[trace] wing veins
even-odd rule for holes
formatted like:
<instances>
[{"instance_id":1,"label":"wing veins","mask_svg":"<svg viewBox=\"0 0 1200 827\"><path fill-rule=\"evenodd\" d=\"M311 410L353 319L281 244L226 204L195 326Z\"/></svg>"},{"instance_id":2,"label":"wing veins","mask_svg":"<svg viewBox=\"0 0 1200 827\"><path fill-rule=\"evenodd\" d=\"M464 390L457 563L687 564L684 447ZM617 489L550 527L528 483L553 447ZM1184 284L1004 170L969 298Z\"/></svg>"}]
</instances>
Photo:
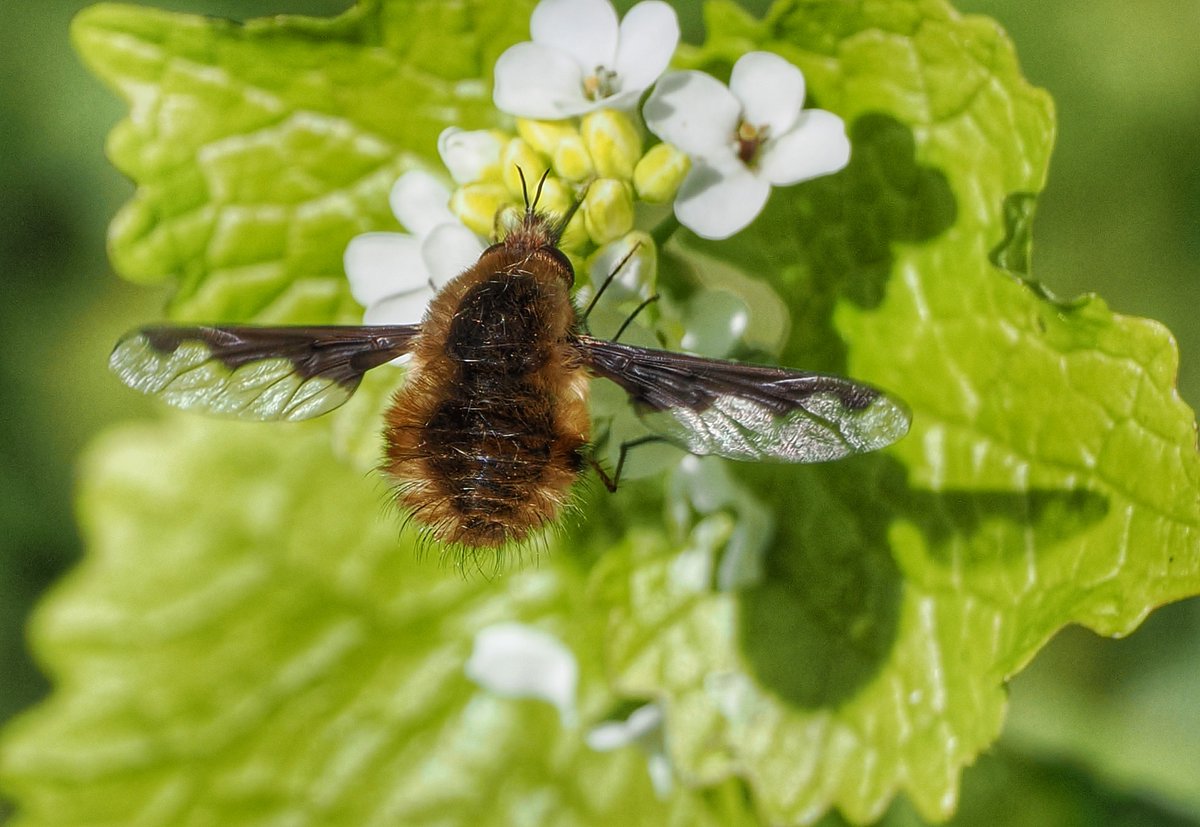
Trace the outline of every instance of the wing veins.
<instances>
[{"instance_id":1,"label":"wing veins","mask_svg":"<svg viewBox=\"0 0 1200 827\"><path fill-rule=\"evenodd\" d=\"M906 434L911 417L904 405L871 386L840 377L767 366L754 365L650 349L577 335L574 341L581 363L593 373L616 383L630 395L651 430L697 454L715 454L737 459L773 459L797 462L825 461L881 448Z\"/></svg>"},{"instance_id":2,"label":"wing veins","mask_svg":"<svg viewBox=\"0 0 1200 827\"><path fill-rule=\"evenodd\" d=\"M220 408L222 412L235 416L251 408L255 402L262 400L269 392L281 383L292 377L293 372L289 372L275 378L267 384L255 389L253 394L241 394L231 387L234 377L233 373L226 377L218 377L215 385L210 383L200 387L208 392L199 395L214 401L218 398L234 401L234 406ZM190 374L199 372L209 364L210 360L206 360L200 364L188 367L175 374L157 393L161 394L171 391L176 382ZM316 381L319 377L307 379L301 377L296 386L287 397L288 403L279 406L280 411L290 411L297 392L310 382ZM175 388L174 393L187 393L187 388ZM282 359L287 357L274 357Z\"/></svg>"},{"instance_id":3,"label":"wing veins","mask_svg":"<svg viewBox=\"0 0 1200 827\"><path fill-rule=\"evenodd\" d=\"M364 373L410 351L421 327L415 325L364 326L329 326L254 327L246 326L152 326L131 332L119 341L110 358L110 367L128 386L161 397L173 406L244 418L269 419L302 419L318 415L343 403L357 389ZM263 367L264 376L238 375L241 370L279 360L279 368ZM176 355L184 348L198 348L195 354Z\"/></svg>"}]
</instances>

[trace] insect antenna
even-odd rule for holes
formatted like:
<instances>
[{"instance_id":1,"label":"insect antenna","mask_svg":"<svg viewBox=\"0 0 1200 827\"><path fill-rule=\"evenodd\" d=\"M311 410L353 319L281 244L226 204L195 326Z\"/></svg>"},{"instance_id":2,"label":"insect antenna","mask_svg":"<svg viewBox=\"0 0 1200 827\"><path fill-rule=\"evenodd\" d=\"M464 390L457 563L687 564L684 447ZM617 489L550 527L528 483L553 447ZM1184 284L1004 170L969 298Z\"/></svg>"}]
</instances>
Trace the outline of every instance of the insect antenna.
<instances>
[{"instance_id":1,"label":"insect antenna","mask_svg":"<svg viewBox=\"0 0 1200 827\"><path fill-rule=\"evenodd\" d=\"M582 204L583 197L586 193L587 186L585 185L582 193L574 200L565 213L552 223L547 220L545 224L549 237L547 241L550 245L557 246L569 223ZM522 169L518 164L516 168L520 179L527 222L536 215L537 207L542 195L544 186L550 172L548 167L539 178L532 202L529 196L526 178Z\"/></svg>"},{"instance_id":2,"label":"insect antenna","mask_svg":"<svg viewBox=\"0 0 1200 827\"><path fill-rule=\"evenodd\" d=\"M535 209L540 200L545 182L549 174L549 169L547 168L543 173L539 180L534 197L532 207L527 205L530 210Z\"/></svg>"},{"instance_id":3,"label":"insect antenna","mask_svg":"<svg viewBox=\"0 0 1200 827\"><path fill-rule=\"evenodd\" d=\"M516 169L521 183L523 202L527 213L532 212L536 207L538 201L541 195L544 182L549 173L549 169L545 170L539 180L534 199L531 204L529 196L526 178L524 174L523 169L520 165L516 165Z\"/></svg>"},{"instance_id":4,"label":"insect antenna","mask_svg":"<svg viewBox=\"0 0 1200 827\"><path fill-rule=\"evenodd\" d=\"M548 167L540 177L532 201L530 200L528 191L527 182L522 167L516 165L517 170L521 184L523 200L527 214L535 212L542 195L544 185L549 175L550 170ZM572 215L577 205L571 209Z\"/></svg>"}]
</instances>

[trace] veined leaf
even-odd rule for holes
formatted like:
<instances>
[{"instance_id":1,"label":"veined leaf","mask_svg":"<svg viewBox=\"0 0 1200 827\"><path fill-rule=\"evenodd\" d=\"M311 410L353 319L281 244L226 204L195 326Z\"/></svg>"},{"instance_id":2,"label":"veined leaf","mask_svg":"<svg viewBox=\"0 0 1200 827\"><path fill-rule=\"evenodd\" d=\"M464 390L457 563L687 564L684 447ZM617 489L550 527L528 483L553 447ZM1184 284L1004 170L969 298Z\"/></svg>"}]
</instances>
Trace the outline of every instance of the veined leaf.
<instances>
[{"instance_id":1,"label":"veined leaf","mask_svg":"<svg viewBox=\"0 0 1200 827\"><path fill-rule=\"evenodd\" d=\"M941 3L780 2L759 22L727 3L709 4L709 43L688 55L688 64L720 73L748 48L777 51L804 68L814 102L848 118L855 155L843 174L775 193L766 213L746 231L720 244L686 238L684 245L771 279L796 314L786 362L867 379L911 403L913 433L886 453L813 469L736 467L744 482L777 516L760 583L736 592L694 588L695 553L640 534L610 559L605 581L614 612L609 639L619 689L666 703L673 757L697 783L739 773L772 821L809 823L833 804L855 823L872 820L901 789L927 818L946 818L955 806L960 770L998 736L1005 711L1004 685L1062 625L1078 622L1104 634L1127 634L1155 606L1200 590L1200 474L1193 413L1175 393L1175 344L1159 324L1112 314L1099 298L1062 303L992 262L1028 262L1028 249L996 254L1029 238L1014 222L1013 196L1027 204L1044 183L1054 124L1049 99L1021 79L1009 43L989 20L959 17Z\"/></svg>"},{"instance_id":2,"label":"veined leaf","mask_svg":"<svg viewBox=\"0 0 1200 827\"><path fill-rule=\"evenodd\" d=\"M1098 298L1058 303L1031 281L1028 221L1045 180L1054 125L1049 98L1023 81L1009 42L989 20L959 17L942 0L780 0L762 21L716 0L708 5L709 42L679 60L721 74L747 49L772 49L804 68L812 103L845 117L854 143L851 165L837 176L775 191L767 211L745 232L718 244L683 236L672 251L766 279L794 314L782 361L885 387L913 408L913 432L889 451L820 468L736 466L736 494L703 500L643 482L581 516L570 546L508 579L478 582L414 564L411 546L379 512L381 490L362 474L374 445L361 434L388 392L381 377L332 429L347 470L331 457L328 429L171 424L119 432L96 449L84 469L81 513L92 553L39 616L34 643L59 686L53 699L7 732L0 775L28 823L440 823L534 821L597 823L763 817L774 823L812 823L834 806L856 823L876 818L902 790L926 818L952 812L962 771L999 734L1005 683L1059 627L1079 622L1107 635L1130 632L1153 606L1200 591L1200 479L1193 414L1174 393L1175 345L1158 324L1114 315ZM132 115L115 130L109 152L140 189L113 226L112 256L124 276L176 284L176 318L339 321L352 309L339 262L351 234L393 226L385 194L399 170L431 158L440 127L494 124L487 93L491 61L525 33L530 5L378 0L331 21L284 19L239 25L118 6L102 6L79 17L74 37L92 66L130 102ZM575 652L585 676L584 719L597 719L619 698L663 704L667 749L682 784L712 789L659 802L649 787L643 755L593 756L547 705L486 697L461 675L473 634L490 622L516 619L553 632ZM734 516L771 514L740 534ZM755 551L763 557L735 567L725 561Z\"/></svg>"},{"instance_id":3,"label":"veined leaf","mask_svg":"<svg viewBox=\"0 0 1200 827\"><path fill-rule=\"evenodd\" d=\"M397 227L388 209L387 192L403 169L436 160L436 137L445 126L482 127L497 122L489 91L490 67L502 48L527 33L529 3L380 2L372 0L331 21L282 16L243 24L122 5L96 5L76 17L72 37L88 64L128 102L131 114L112 131L107 150L114 164L134 180L138 192L111 224L110 252L117 271L136 282L155 283L170 279L176 288L170 316L188 320L358 321L342 270L342 253L349 239L364 231Z\"/></svg>"},{"instance_id":4,"label":"veined leaf","mask_svg":"<svg viewBox=\"0 0 1200 827\"><path fill-rule=\"evenodd\" d=\"M313 824L664 824L723 823L739 810L726 797L697 796L679 787L661 798L651 787L645 754L635 747L599 753L584 745L585 729L615 704L602 679L597 623L575 616L583 582L565 551L503 579L466 577L449 562L422 555L380 507L386 494L375 481L333 459L326 429L306 425L265 428L179 417L160 424L128 426L101 440L86 459L79 509L90 556L37 612L32 635L60 692L6 734L0 776L21 804L20 825L244 824L282 820ZM515 621L555 635L578 656L580 680L572 722L542 701L501 698L471 681L464 668L479 630Z\"/></svg>"}]
</instances>

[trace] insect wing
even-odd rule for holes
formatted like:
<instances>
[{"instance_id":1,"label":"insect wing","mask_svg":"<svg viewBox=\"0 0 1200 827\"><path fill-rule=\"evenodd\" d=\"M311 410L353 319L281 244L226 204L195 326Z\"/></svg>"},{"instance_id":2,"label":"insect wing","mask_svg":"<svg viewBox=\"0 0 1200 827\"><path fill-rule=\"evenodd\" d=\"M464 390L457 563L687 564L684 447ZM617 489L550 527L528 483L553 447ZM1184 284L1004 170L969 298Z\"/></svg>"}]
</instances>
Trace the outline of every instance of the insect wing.
<instances>
[{"instance_id":1,"label":"insect wing","mask_svg":"<svg viewBox=\"0 0 1200 827\"><path fill-rule=\"evenodd\" d=\"M318 416L343 404L357 388L365 371L407 353L420 329L417 325L369 327L329 326L270 327L156 326L132 331L119 341L109 359L110 368L125 384L144 393L155 395L175 407L246 420L299 420Z\"/></svg>"},{"instance_id":2,"label":"insect wing","mask_svg":"<svg viewBox=\"0 0 1200 827\"><path fill-rule=\"evenodd\" d=\"M905 405L875 388L839 377L692 356L627 345L581 336L576 340L584 363L592 372L619 384L638 405L644 422L652 431L699 455L716 455L739 460L772 460L792 462L824 462L879 449L898 440L908 432L912 416Z\"/></svg>"}]
</instances>

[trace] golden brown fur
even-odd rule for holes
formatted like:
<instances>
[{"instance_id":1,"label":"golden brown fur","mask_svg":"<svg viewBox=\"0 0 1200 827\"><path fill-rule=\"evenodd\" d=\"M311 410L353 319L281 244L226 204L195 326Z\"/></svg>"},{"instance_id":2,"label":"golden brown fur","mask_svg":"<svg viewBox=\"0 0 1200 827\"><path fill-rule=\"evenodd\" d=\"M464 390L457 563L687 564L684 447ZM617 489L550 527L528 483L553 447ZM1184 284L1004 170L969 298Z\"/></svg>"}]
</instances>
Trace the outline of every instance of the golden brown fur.
<instances>
[{"instance_id":1,"label":"golden brown fur","mask_svg":"<svg viewBox=\"0 0 1200 827\"><path fill-rule=\"evenodd\" d=\"M532 214L501 244L492 246L473 266L447 284L431 303L414 347L408 382L397 394L386 417L384 471L397 482L397 501L440 542L489 548L520 541L557 518L580 472L589 435L586 376L567 340L577 322L569 291L573 275L567 262L553 246L557 236L542 217Z\"/></svg>"}]
</instances>

